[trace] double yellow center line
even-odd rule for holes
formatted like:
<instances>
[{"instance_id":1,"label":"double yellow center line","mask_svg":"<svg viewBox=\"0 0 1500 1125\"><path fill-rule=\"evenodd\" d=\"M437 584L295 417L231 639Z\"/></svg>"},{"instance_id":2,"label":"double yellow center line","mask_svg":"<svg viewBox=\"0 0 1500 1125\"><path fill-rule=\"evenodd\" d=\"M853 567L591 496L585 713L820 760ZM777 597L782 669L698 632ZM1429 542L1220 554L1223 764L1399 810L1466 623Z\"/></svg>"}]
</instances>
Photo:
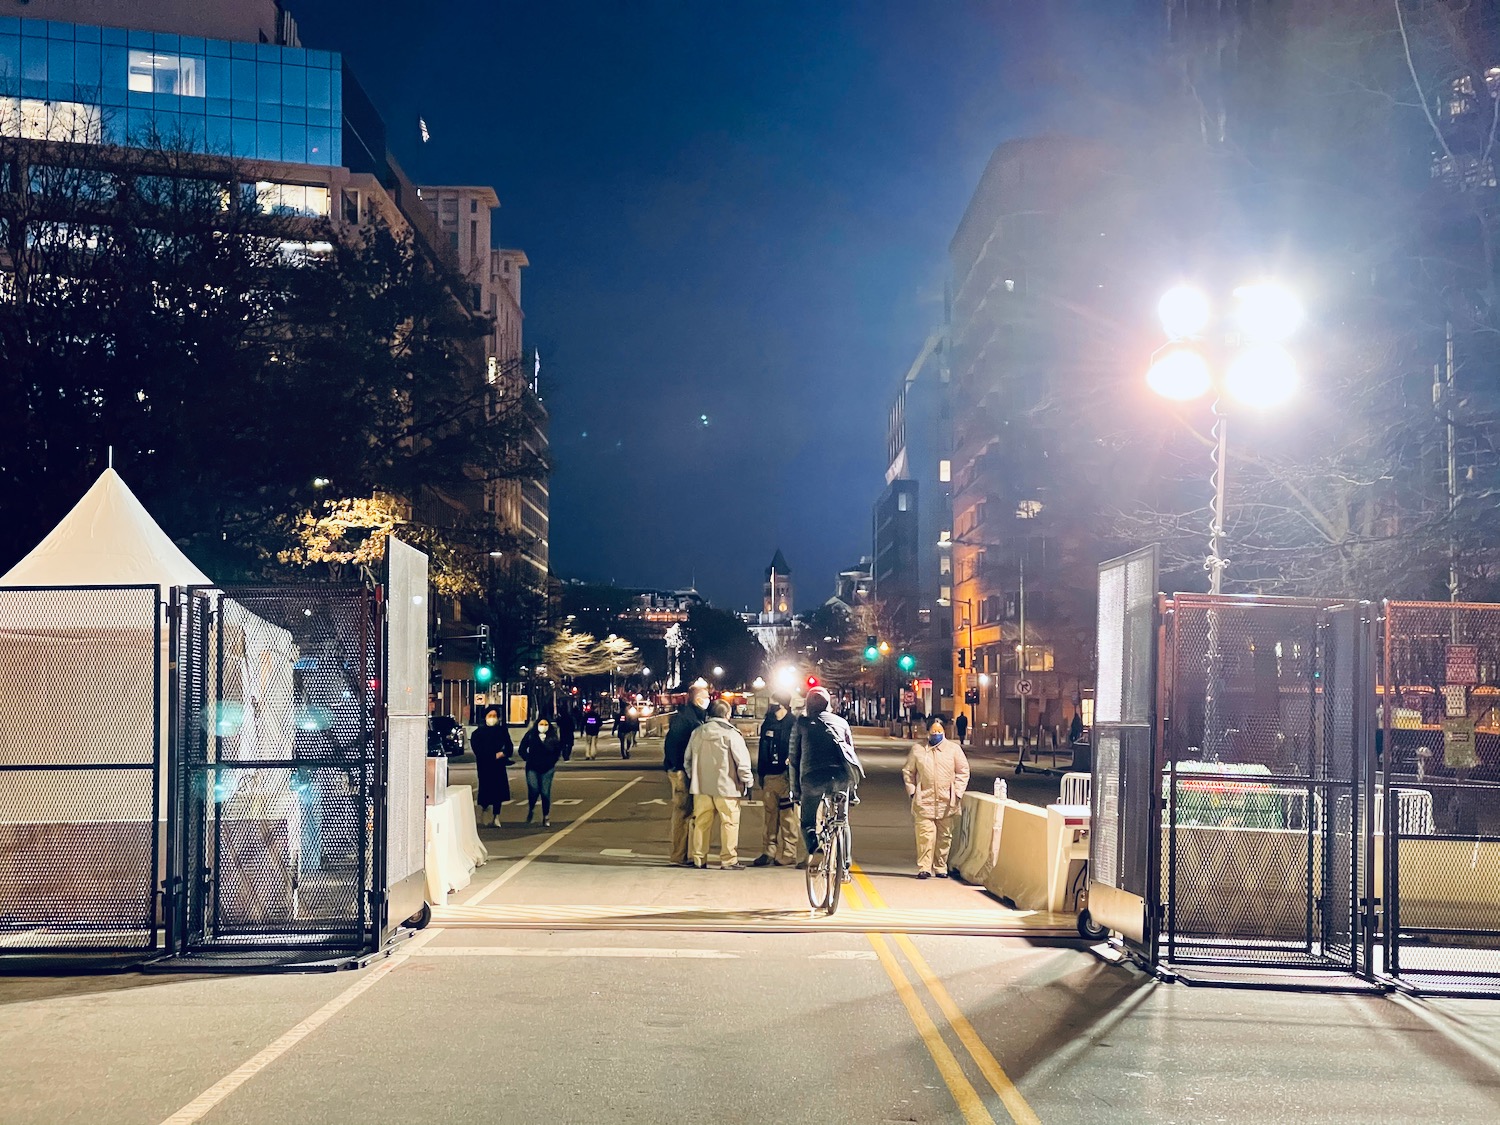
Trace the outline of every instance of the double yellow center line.
<instances>
[{"instance_id":1,"label":"double yellow center line","mask_svg":"<svg viewBox=\"0 0 1500 1125\"><path fill-rule=\"evenodd\" d=\"M935 1023L884 934L865 934L963 1115L971 1125L994 1125L994 1119ZM1040 1120L984 1043L907 934L897 933L888 935L905 956L947 1024L1017 1125L1040 1125ZM882 909L889 908L870 879L856 864L851 868L856 882L845 889L858 905Z\"/></svg>"}]
</instances>

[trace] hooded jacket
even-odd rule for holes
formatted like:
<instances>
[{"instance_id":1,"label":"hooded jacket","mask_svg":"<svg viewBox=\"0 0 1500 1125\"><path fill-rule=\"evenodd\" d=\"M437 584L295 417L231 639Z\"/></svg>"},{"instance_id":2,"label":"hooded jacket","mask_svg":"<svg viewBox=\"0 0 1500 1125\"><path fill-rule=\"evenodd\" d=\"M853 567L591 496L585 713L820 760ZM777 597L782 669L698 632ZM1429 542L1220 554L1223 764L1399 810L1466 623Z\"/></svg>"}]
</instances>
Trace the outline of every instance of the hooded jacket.
<instances>
[{"instance_id":1,"label":"hooded jacket","mask_svg":"<svg viewBox=\"0 0 1500 1125\"><path fill-rule=\"evenodd\" d=\"M519 756L525 761L527 770L539 774L544 774L555 768L562 755L563 746L555 725L550 728L544 738L534 725L523 737L519 747Z\"/></svg>"},{"instance_id":2,"label":"hooded jacket","mask_svg":"<svg viewBox=\"0 0 1500 1125\"><path fill-rule=\"evenodd\" d=\"M689 701L678 707L671 717L664 743L664 756L663 769L669 772L683 770L685 753L693 731L707 720L707 712Z\"/></svg>"},{"instance_id":3,"label":"hooded jacket","mask_svg":"<svg viewBox=\"0 0 1500 1125\"><path fill-rule=\"evenodd\" d=\"M902 773L914 817L937 820L959 814L970 775L969 763L958 742L946 739L934 746L922 741L912 746Z\"/></svg>"},{"instance_id":4,"label":"hooded jacket","mask_svg":"<svg viewBox=\"0 0 1500 1125\"><path fill-rule=\"evenodd\" d=\"M792 725L788 763L793 792L803 789L818 790L830 784L857 784L864 774L854 747L852 734L847 721L828 710L814 715L800 715Z\"/></svg>"},{"instance_id":5,"label":"hooded jacket","mask_svg":"<svg viewBox=\"0 0 1500 1125\"><path fill-rule=\"evenodd\" d=\"M722 797L741 797L750 785L752 778L748 748L742 735L727 719L712 717L693 730L685 753L685 767L689 776L689 791L694 794Z\"/></svg>"}]
</instances>

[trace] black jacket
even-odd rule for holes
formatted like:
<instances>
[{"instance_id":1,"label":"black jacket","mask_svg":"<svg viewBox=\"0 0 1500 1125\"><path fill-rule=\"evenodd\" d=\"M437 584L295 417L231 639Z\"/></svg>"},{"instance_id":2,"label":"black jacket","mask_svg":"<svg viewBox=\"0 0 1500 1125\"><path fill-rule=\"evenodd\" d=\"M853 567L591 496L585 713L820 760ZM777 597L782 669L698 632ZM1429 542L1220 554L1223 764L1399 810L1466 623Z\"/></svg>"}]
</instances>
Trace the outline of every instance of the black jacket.
<instances>
[{"instance_id":1,"label":"black jacket","mask_svg":"<svg viewBox=\"0 0 1500 1125\"><path fill-rule=\"evenodd\" d=\"M799 715L792 726L788 764L793 791L820 788L831 783L858 783L864 775L853 744L852 733L847 722L838 715L825 711L815 716Z\"/></svg>"},{"instance_id":2,"label":"black jacket","mask_svg":"<svg viewBox=\"0 0 1500 1125\"><path fill-rule=\"evenodd\" d=\"M791 731L795 720L794 714L788 708L781 718L777 720L774 707L765 717L761 727L756 772L762 779L769 776L780 776L787 773Z\"/></svg>"},{"instance_id":3,"label":"black jacket","mask_svg":"<svg viewBox=\"0 0 1500 1125\"><path fill-rule=\"evenodd\" d=\"M514 753L514 745L508 727L502 722L491 728L481 721L470 737L470 746L477 760L487 761L496 759L508 764Z\"/></svg>"},{"instance_id":4,"label":"black jacket","mask_svg":"<svg viewBox=\"0 0 1500 1125\"><path fill-rule=\"evenodd\" d=\"M519 755L525 762L528 771L543 774L555 768L562 755L563 749L562 743L555 726L550 729L544 739L533 726L523 737L519 749Z\"/></svg>"},{"instance_id":5,"label":"black jacket","mask_svg":"<svg viewBox=\"0 0 1500 1125\"><path fill-rule=\"evenodd\" d=\"M664 771L680 771L684 769L684 759L686 748L694 730L707 721L707 713L689 702L677 708L672 716L664 742Z\"/></svg>"}]
</instances>

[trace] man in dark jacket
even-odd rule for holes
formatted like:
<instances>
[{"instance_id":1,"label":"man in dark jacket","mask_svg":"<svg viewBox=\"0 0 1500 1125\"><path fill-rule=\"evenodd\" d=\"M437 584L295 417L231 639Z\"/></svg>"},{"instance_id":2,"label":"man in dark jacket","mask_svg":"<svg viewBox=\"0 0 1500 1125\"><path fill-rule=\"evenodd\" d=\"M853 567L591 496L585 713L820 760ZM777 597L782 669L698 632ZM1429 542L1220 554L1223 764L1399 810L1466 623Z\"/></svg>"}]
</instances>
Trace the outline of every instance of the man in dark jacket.
<instances>
[{"instance_id":1,"label":"man in dark jacket","mask_svg":"<svg viewBox=\"0 0 1500 1125\"><path fill-rule=\"evenodd\" d=\"M690 790L684 762L685 752L694 730L705 722L711 696L706 684L696 683L690 689L688 702L678 707L671 718L664 742L664 768L670 784L671 824L669 859L675 865L692 866L688 857L689 829L693 807L693 796Z\"/></svg>"},{"instance_id":2,"label":"man in dark jacket","mask_svg":"<svg viewBox=\"0 0 1500 1125\"><path fill-rule=\"evenodd\" d=\"M830 710L831 698L826 689L814 686L807 694L803 714L794 722L791 733L788 765L793 801L800 804L800 822L810 864L823 862L816 834L818 805L825 794L849 793L864 776L855 748L848 722ZM844 830L844 863L852 862L852 833L846 823ZM840 876L847 883L850 877L847 866Z\"/></svg>"},{"instance_id":3,"label":"man in dark jacket","mask_svg":"<svg viewBox=\"0 0 1500 1125\"><path fill-rule=\"evenodd\" d=\"M790 696L776 695L762 723L756 768L763 810L763 852L752 864L758 867L773 865L793 866L796 862L798 847L797 813L790 797L791 788L788 767L791 732L795 719L790 707Z\"/></svg>"}]
</instances>

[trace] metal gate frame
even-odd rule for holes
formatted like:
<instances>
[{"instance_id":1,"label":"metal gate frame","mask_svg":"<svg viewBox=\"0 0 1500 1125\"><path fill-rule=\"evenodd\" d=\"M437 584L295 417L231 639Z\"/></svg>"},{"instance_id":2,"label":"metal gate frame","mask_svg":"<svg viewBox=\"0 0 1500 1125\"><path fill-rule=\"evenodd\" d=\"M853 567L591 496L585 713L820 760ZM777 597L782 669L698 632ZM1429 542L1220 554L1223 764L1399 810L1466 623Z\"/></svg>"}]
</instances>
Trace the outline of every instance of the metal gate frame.
<instances>
[{"instance_id":1,"label":"metal gate frame","mask_svg":"<svg viewBox=\"0 0 1500 1125\"><path fill-rule=\"evenodd\" d=\"M178 954L261 952L368 952L376 949L383 894L375 836L383 796L384 726L383 602L380 591L363 586L298 585L186 587L176 592L174 697L172 708L175 782L171 848L172 950ZM225 728L209 729L208 716L226 713L225 607L234 603L258 618L295 602L310 620L317 611L352 610L356 638L332 652L342 666L324 671L343 681L357 719L357 749L350 753L307 754L288 746L274 756L225 757ZM293 816L283 813L279 835L259 842L282 845L257 852L253 841L226 844L223 805L240 797L241 784L231 794L225 777L249 774L284 775L284 785L268 794L285 808L295 800L298 841L293 842ZM312 839L319 867L324 868L324 813L339 812L353 842L353 880L332 908L298 917L306 841ZM238 873L226 902L225 875L235 858L269 858L269 865ZM295 739L334 728L331 716L325 726L297 724ZM240 829L253 823L278 828L275 815L241 817ZM347 775L350 785L344 794L329 791L329 774ZM318 657L300 656L297 663L318 671ZM278 630L297 623L284 614ZM274 869L279 855L281 882ZM338 621L329 626L337 639Z\"/></svg>"},{"instance_id":2,"label":"metal gate frame","mask_svg":"<svg viewBox=\"0 0 1500 1125\"><path fill-rule=\"evenodd\" d=\"M1156 770L1161 806L1161 879L1153 884L1158 929L1153 954L1154 962L1227 968L1334 970L1358 977L1368 966L1365 916L1369 909L1370 818L1364 814L1373 777L1373 727L1365 700L1372 698L1374 620L1367 603L1328 600L1179 594L1163 599ZM1173 723L1183 723L1197 701L1184 698L1182 612L1200 611L1210 635L1203 658L1204 726L1212 722L1229 673L1215 666L1231 654L1214 643L1224 614L1247 615L1261 610L1305 613L1312 646L1306 655L1307 775L1275 772L1245 776L1230 769L1194 771L1190 784L1205 791L1198 803L1227 810L1219 826L1206 821L1197 850L1184 850L1180 800L1184 785L1177 763L1186 747ZM1286 867L1277 836L1254 840L1214 834L1234 816L1253 818L1251 789L1288 799L1283 821L1289 823L1297 790L1306 789L1300 808L1306 842L1300 934L1283 934L1262 915L1257 933L1247 918L1235 919L1228 902L1213 903L1229 889L1215 887L1267 865ZM1202 901L1185 902L1182 863L1202 878ZM1280 666L1274 676L1276 718L1280 721L1283 705ZM1226 744L1202 748L1210 765ZM1340 777L1329 768L1335 750L1339 753ZM1181 912L1185 904L1198 907L1188 923ZM1242 810L1228 810L1241 788ZM1273 830L1274 813L1267 809L1265 829ZM1348 883L1347 898L1331 889Z\"/></svg>"},{"instance_id":3,"label":"metal gate frame","mask_svg":"<svg viewBox=\"0 0 1500 1125\"><path fill-rule=\"evenodd\" d=\"M150 750L147 760L124 762L66 762L39 751L32 760L0 763L0 779L39 773L70 779L93 773L144 772L150 776L150 819L126 819L115 823L144 823L150 846L138 857L140 870L130 881L135 890L101 903L96 895L73 902L73 908L48 915L27 909L19 879L25 869L14 856L9 862L17 877L9 881L0 873L0 885L14 881L16 919L14 927L0 915L0 934L9 931L28 938L7 943L0 959L82 955L151 954L160 948L162 847L163 732L162 727L162 587L154 584L83 584L67 586L16 586L0 588L0 599L27 598L58 600L73 595L96 595L106 608L116 608L127 595L138 594L141 630L150 630ZM101 885L96 864L109 841L102 836L96 848L62 850L51 869L87 868L92 884ZM80 645L76 682L98 677L100 654L97 646ZM34 738L38 748L67 739L66 723L49 723ZM121 902L130 902L130 916L121 914ZM36 696L18 691L13 698L31 700ZM40 628L32 636L45 639L47 630ZM56 848L56 841L42 842L43 848ZM136 941L122 940L124 935L140 935ZM118 839L110 851L118 856ZM76 739L87 738L83 732L74 732Z\"/></svg>"}]
</instances>

